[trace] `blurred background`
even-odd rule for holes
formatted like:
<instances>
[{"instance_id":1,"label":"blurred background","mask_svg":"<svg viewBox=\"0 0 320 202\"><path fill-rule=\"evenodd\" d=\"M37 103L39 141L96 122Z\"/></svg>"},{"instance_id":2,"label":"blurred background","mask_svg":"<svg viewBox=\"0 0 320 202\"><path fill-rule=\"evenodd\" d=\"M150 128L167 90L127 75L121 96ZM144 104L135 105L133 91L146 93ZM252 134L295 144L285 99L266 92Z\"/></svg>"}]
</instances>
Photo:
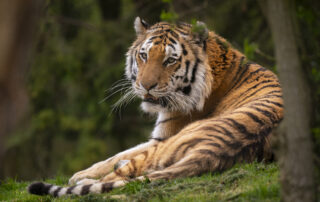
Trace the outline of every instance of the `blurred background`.
<instances>
[{"instance_id":1,"label":"blurred background","mask_svg":"<svg viewBox=\"0 0 320 202\"><path fill-rule=\"evenodd\" d=\"M209 29L213 30L231 42L233 46L246 54L249 59L277 72L272 35L262 8L255 0L235 0L231 1L211 0L129 0L84 0L78 1L67 0L43 1L21 1L16 4L3 1L0 6L0 61L19 68L6 70L4 66L0 66L0 174L1 178L32 179L64 175L68 176L97 162L148 139L155 119L139 111L139 99L118 110L112 111L112 105L122 96L120 91L106 100L103 99L111 93L106 91L115 82L124 78L125 54L128 48L135 38L133 23L136 16L140 16L151 24L163 20L178 20L190 23L195 20L200 20L206 23ZM300 1L296 0L292 15L296 16L297 22L296 27L298 35L299 53L311 88L313 105L311 130L316 158L318 158L320 153L320 22L320 10L319 1L308 0ZM7 44L11 36L15 44ZM6 51L6 44L14 49Z\"/></svg>"}]
</instances>

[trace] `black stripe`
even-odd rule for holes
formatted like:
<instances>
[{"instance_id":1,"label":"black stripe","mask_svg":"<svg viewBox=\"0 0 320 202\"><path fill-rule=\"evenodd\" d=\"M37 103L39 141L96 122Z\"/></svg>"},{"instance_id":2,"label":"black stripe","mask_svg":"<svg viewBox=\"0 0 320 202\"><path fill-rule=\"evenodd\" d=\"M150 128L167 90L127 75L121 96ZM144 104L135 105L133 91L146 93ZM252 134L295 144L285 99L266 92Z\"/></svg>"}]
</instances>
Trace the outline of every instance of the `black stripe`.
<instances>
[{"instance_id":1,"label":"black stripe","mask_svg":"<svg viewBox=\"0 0 320 202\"><path fill-rule=\"evenodd\" d=\"M76 185L74 186L72 186L68 188L66 194L72 194L73 189L78 186Z\"/></svg>"},{"instance_id":2,"label":"black stripe","mask_svg":"<svg viewBox=\"0 0 320 202\"><path fill-rule=\"evenodd\" d=\"M203 50L206 51L207 45L207 43L205 39L203 42Z\"/></svg>"},{"instance_id":3,"label":"black stripe","mask_svg":"<svg viewBox=\"0 0 320 202\"><path fill-rule=\"evenodd\" d=\"M266 110L261 109L257 107L250 107L261 113L268 118L269 118L269 119L273 125L274 124L278 122L278 121L272 113Z\"/></svg>"},{"instance_id":4,"label":"black stripe","mask_svg":"<svg viewBox=\"0 0 320 202\"><path fill-rule=\"evenodd\" d=\"M171 44L166 44L169 46L174 50L176 50L174 46Z\"/></svg>"},{"instance_id":5,"label":"black stripe","mask_svg":"<svg viewBox=\"0 0 320 202\"><path fill-rule=\"evenodd\" d=\"M232 79L232 81L235 81L232 86L228 91L226 94L233 90L233 89L242 78L242 76L247 70L247 68L242 68L243 62L245 58L243 55L240 59L240 60L237 71ZM240 74L241 71L241 76Z\"/></svg>"},{"instance_id":6,"label":"black stripe","mask_svg":"<svg viewBox=\"0 0 320 202\"><path fill-rule=\"evenodd\" d=\"M201 154L209 155L209 156L217 158L218 156L216 153L210 150L206 149L200 149L195 151L199 152Z\"/></svg>"},{"instance_id":7,"label":"black stripe","mask_svg":"<svg viewBox=\"0 0 320 202\"><path fill-rule=\"evenodd\" d=\"M184 155L188 150L189 149L197 145L198 144L204 142L202 141L207 141L212 142L212 139L206 138L197 138L190 140L179 145L179 146L175 152L173 153L176 154L178 153L178 149L179 151L182 147L186 145L186 148L183 149L182 152Z\"/></svg>"},{"instance_id":8,"label":"black stripe","mask_svg":"<svg viewBox=\"0 0 320 202\"><path fill-rule=\"evenodd\" d=\"M185 35L189 35L189 33L187 32L184 31L186 30L182 30L177 28L174 30L176 30L181 34Z\"/></svg>"},{"instance_id":9,"label":"black stripe","mask_svg":"<svg viewBox=\"0 0 320 202\"><path fill-rule=\"evenodd\" d=\"M62 188L63 187L59 187L54 191L53 196L56 197L57 197L59 192Z\"/></svg>"},{"instance_id":10,"label":"black stripe","mask_svg":"<svg viewBox=\"0 0 320 202\"><path fill-rule=\"evenodd\" d=\"M237 77L239 79L238 77L240 73L241 70L244 70L240 67L243 65L243 62L245 58L243 55L240 59L239 66L238 64L238 69L235 75L232 79L233 80L237 79L235 78Z\"/></svg>"},{"instance_id":11,"label":"black stripe","mask_svg":"<svg viewBox=\"0 0 320 202\"><path fill-rule=\"evenodd\" d=\"M234 84L231 89L234 89L237 84L243 79L243 75L249 70L249 66L247 65L243 65L242 62L243 64L243 59L240 63L238 68L241 69L242 69L242 71L238 78L237 79L234 83Z\"/></svg>"},{"instance_id":12,"label":"black stripe","mask_svg":"<svg viewBox=\"0 0 320 202\"><path fill-rule=\"evenodd\" d=\"M163 29L157 30L151 29L153 30L153 34L158 34L163 36L164 32L164 30Z\"/></svg>"},{"instance_id":13,"label":"black stripe","mask_svg":"<svg viewBox=\"0 0 320 202\"><path fill-rule=\"evenodd\" d=\"M187 55L188 53L186 49L185 48L184 44L181 44L182 49L183 51L183 55Z\"/></svg>"},{"instance_id":14,"label":"black stripe","mask_svg":"<svg viewBox=\"0 0 320 202\"><path fill-rule=\"evenodd\" d=\"M267 105L263 103L259 102L257 104L256 102L251 104L254 106L260 106L265 107L271 110L276 114L277 112L273 106Z\"/></svg>"},{"instance_id":15,"label":"black stripe","mask_svg":"<svg viewBox=\"0 0 320 202\"><path fill-rule=\"evenodd\" d=\"M282 108L283 106L284 105L278 102L267 100L263 100L263 99L259 101L263 102L267 102L267 103L275 105Z\"/></svg>"},{"instance_id":16,"label":"black stripe","mask_svg":"<svg viewBox=\"0 0 320 202\"><path fill-rule=\"evenodd\" d=\"M258 99L265 98L283 98L283 96L281 95L271 94L267 94L263 96Z\"/></svg>"},{"instance_id":17,"label":"black stripe","mask_svg":"<svg viewBox=\"0 0 320 202\"><path fill-rule=\"evenodd\" d=\"M262 81L249 88L244 92L242 93L245 94L254 89L263 84L269 83L276 82L275 80L266 80ZM279 85L278 83L277 85Z\"/></svg>"},{"instance_id":18,"label":"black stripe","mask_svg":"<svg viewBox=\"0 0 320 202\"><path fill-rule=\"evenodd\" d=\"M167 38L174 44L177 44L177 42L173 39L170 37Z\"/></svg>"},{"instance_id":19,"label":"black stripe","mask_svg":"<svg viewBox=\"0 0 320 202\"><path fill-rule=\"evenodd\" d=\"M205 145L216 147L219 148L221 148L221 145L217 143L208 143L206 144Z\"/></svg>"},{"instance_id":20,"label":"black stripe","mask_svg":"<svg viewBox=\"0 0 320 202\"><path fill-rule=\"evenodd\" d=\"M158 35L156 36L151 36L153 37L149 38L149 41L153 41L153 40L158 38L162 39L163 37L163 35Z\"/></svg>"},{"instance_id":21,"label":"black stripe","mask_svg":"<svg viewBox=\"0 0 320 202\"><path fill-rule=\"evenodd\" d=\"M280 90L275 90L273 91L268 92L268 94L281 93L282 96L282 91ZM281 87L280 84L279 87Z\"/></svg>"},{"instance_id":22,"label":"black stripe","mask_svg":"<svg viewBox=\"0 0 320 202\"><path fill-rule=\"evenodd\" d=\"M181 67L180 63L174 71L175 74Z\"/></svg>"},{"instance_id":23,"label":"black stripe","mask_svg":"<svg viewBox=\"0 0 320 202\"><path fill-rule=\"evenodd\" d=\"M222 62L223 62L222 70L225 70L227 68L226 64L227 66L226 62L227 58L226 56L227 52L223 52L225 53L221 54L222 59L223 58Z\"/></svg>"},{"instance_id":24,"label":"black stripe","mask_svg":"<svg viewBox=\"0 0 320 202\"><path fill-rule=\"evenodd\" d=\"M49 194L49 190L54 186L50 184L51 185L48 185L44 184L43 191L44 194Z\"/></svg>"},{"instance_id":25,"label":"black stripe","mask_svg":"<svg viewBox=\"0 0 320 202\"><path fill-rule=\"evenodd\" d=\"M110 182L102 184L102 186L101 193L105 193L110 191L114 188L113 187L114 182Z\"/></svg>"},{"instance_id":26,"label":"black stripe","mask_svg":"<svg viewBox=\"0 0 320 202\"><path fill-rule=\"evenodd\" d=\"M189 85L185 87L182 89L182 91L185 95L189 95L191 91L191 85Z\"/></svg>"},{"instance_id":27,"label":"black stripe","mask_svg":"<svg viewBox=\"0 0 320 202\"><path fill-rule=\"evenodd\" d=\"M174 37L178 39L179 39L179 35L171 29L170 29L169 33Z\"/></svg>"},{"instance_id":28,"label":"black stripe","mask_svg":"<svg viewBox=\"0 0 320 202\"><path fill-rule=\"evenodd\" d=\"M164 141L166 139L160 138L153 137L149 138L157 141Z\"/></svg>"},{"instance_id":29,"label":"black stripe","mask_svg":"<svg viewBox=\"0 0 320 202\"><path fill-rule=\"evenodd\" d=\"M271 99L274 98L282 98L282 91L276 90L272 91L269 91L267 94L263 95L260 96L256 98L251 100L248 104L256 102L266 102L272 104L273 104L279 107L283 107L282 103L274 102L275 101L270 101L269 98ZM240 103L241 103L245 100L243 98ZM280 95L274 94L275 93L280 93ZM238 102L237 104L239 104Z\"/></svg>"},{"instance_id":30,"label":"black stripe","mask_svg":"<svg viewBox=\"0 0 320 202\"><path fill-rule=\"evenodd\" d=\"M257 134L252 133L248 131L246 127L242 124L238 122L233 119L229 118L225 119L229 121L233 124L229 125L245 135L247 139L254 139L258 138Z\"/></svg>"},{"instance_id":31,"label":"black stripe","mask_svg":"<svg viewBox=\"0 0 320 202\"><path fill-rule=\"evenodd\" d=\"M255 115L250 112L246 112L248 111L244 112L242 113L244 113L250 117L250 118L261 126L265 124L263 121L262 121Z\"/></svg>"},{"instance_id":32,"label":"black stripe","mask_svg":"<svg viewBox=\"0 0 320 202\"><path fill-rule=\"evenodd\" d=\"M168 101L166 97L162 97L158 98L160 104L163 108L167 107L168 103Z\"/></svg>"},{"instance_id":33,"label":"black stripe","mask_svg":"<svg viewBox=\"0 0 320 202\"><path fill-rule=\"evenodd\" d=\"M234 139L234 137L231 132L224 128L224 127L217 125L214 126L217 127L218 127L222 129L223 131L224 129L225 135L227 135L229 138ZM223 132L215 128L210 126L207 126L200 129L211 131L213 131L224 134Z\"/></svg>"},{"instance_id":34,"label":"black stripe","mask_svg":"<svg viewBox=\"0 0 320 202\"><path fill-rule=\"evenodd\" d=\"M224 127L220 125L216 125L216 127L220 128L225 132L223 133L229 137L229 138L234 139L235 138L231 132Z\"/></svg>"},{"instance_id":35,"label":"black stripe","mask_svg":"<svg viewBox=\"0 0 320 202\"><path fill-rule=\"evenodd\" d=\"M177 27L185 29L183 28L185 27L190 28L193 26L189 24L184 22L178 22L177 25Z\"/></svg>"},{"instance_id":36,"label":"black stripe","mask_svg":"<svg viewBox=\"0 0 320 202\"><path fill-rule=\"evenodd\" d=\"M199 62L201 62L198 58L197 59L194 65L192 72L191 83L195 82L196 76L195 78L197 70Z\"/></svg>"},{"instance_id":37,"label":"black stripe","mask_svg":"<svg viewBox=\"0 0 320 202\"><path fill-rule=\"evenodd\" d=\"M91 184L87 184L89 185L84 185L82 188L80 195L85 195L89 193L90 187L93 185Z\"/></svg>"},{"instance_id":38,"label":"black stripe","mask_svg":"<svg viewBox=\"0 0 320 202\"><path fill-rule=\"evenodd\" d=\"M132 81L136 81L136 76L135 75L131 75L131 79Z\"/></svg>"},{"instance_id":39,"label":"black stripe","mask_svg":"<svg viewBox=\"0 0 320 202\"><path fill-rule=\"evenodd\" d=\"M182 154L184 154L191 148L192 148L198 144L203 142L204 141L208 141L212 142L212 140L207 138L197 138L190 140L186 142L184 142L178 146L176 150L172 153L172 155L168 161L169 162L166 162L167 165L176 161L176 157L178 153L181 149L183 146L187 146L182 150ZM160 165L159 164L160 159L159 159L156 164L156 165Z\"/></svg>"},{"instance_id":40,"label":"black stripe","mask_svg":"<svg viewBox=\"0 0 320 202\"><path fill-rule=\"evenodd\" d=\"M135 75L131 75L131 79L132 81L136 81L137 77Z\"/></svg>"},{"instance_id":41,"label":"black stripe","mask_svg":"<svg viewBox=\"0 0 320 202\"><path fill-rule=\"evenodd\" d=\"M244 98L240 97L241 98L241 102L242 104L244 100L245 101L249 98L251 98L256 94L262 90L266 88L273 88L280 87L278 88L282 87L278 84L269 84L271 85L267 85L260 88L255 91L249 95L245 97ZM276 92L280 92L282 91L278 91ZM269 91L268 94L270 93ZM281 95L280 97L282 97Z\"/></svg>"},{"instance_id":42,"label":"black stripe","mask_svg":"<svg viewBox=\"0 0 320 202\"><path fill-rule=\"evenodd\" d=\"M223 142L224 144L233 149L238 149L242 146L241 142L235 141L231 141L233 140L229 141L225 140L223 137L215 135L210 134L206 134L207 136L215 138Z\"/></svg>"},{"instance_id":43,"label":"black stripe","mask_svg":"<svg viewBox=\"0 0 320 202\"><path fill-rule=\"evenodd\" d=\"M232 119L227 119L233 123L235 128L240 132L245 134L247 139L260 139L267 136L271 133L272 129L272 127L266 127L262 129L264 130L260 130L257 134L248 132L245 126L239 123ZM279 120L276 120L275 124L280 123L282 119L277 119Z\"/></svg>"},{"instance_id":44,"label":"black stripe","mask_svg":"<svg viewBox=\"0 0 320 202\"><path fill-rule=\"evenodd\" d=\"M260 67L260 68L252 72L250 72L250 74L245 78L237 85L233 88L236 89L238 88L249 79L255 74L262 71L266 71L268 70L262 67ZM262 76L266 76L262 74L260 75L257 77L256 77L254 81L256 81ZM272 77L274 77L273 74Z\"/></svg>"},{"instance_id":45,"label":"black stripe","mask_svg":"<svg viewBox=\"0 0 320 202\"><path fill-rule=\"evenodd\" d=\"M229 46L227 42L222 42L217 36L216 41L216 42L220 47L220 48L226 52L228 50Z\"/></svg>"},{"instance_id":46,"label":"black stripe","mask_svg":"<svg viewBox=\"0 0 320 202\"><path fill-rule=\"evenodd\" d=\"M186 60L185 63L186 66L185 77L189 76L188 75L189 68L190 62L189 60ZM188 79L188 78L187 77L187 79Z\"/></svg>"}]
</instances>

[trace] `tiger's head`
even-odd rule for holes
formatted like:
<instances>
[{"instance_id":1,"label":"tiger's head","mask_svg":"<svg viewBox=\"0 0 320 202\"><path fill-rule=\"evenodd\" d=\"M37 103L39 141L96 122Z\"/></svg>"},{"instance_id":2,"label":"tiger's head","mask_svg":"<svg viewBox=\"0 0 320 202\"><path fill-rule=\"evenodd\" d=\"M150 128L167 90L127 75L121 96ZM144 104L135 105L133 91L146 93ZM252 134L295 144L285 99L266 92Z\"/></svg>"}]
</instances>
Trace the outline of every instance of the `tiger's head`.
<instances>
[{"instance_id":1,"label":"tiger's head","mask_svg":"<svg viewBox=\"0 0 320 202\"><path fill-rule=\"evenodd\" d=\"M137 17L134 22L134 26L137 36L137 38L127 53L126 66L126 77L131 80L134 93L140 97L143 101L141 106L143 110L150 113L165 112L178 112L189 113L193 110L202 110L206 99L209 95L211 91L211 74L206 53L206 40L208 37L208 31L204 23L198 21L197 26L202 28L196 32L193 32L192 26L184 23L173 25L166 22L161 22L152 26L148 25L145 21Z\"/></svg>"}]
</instances>

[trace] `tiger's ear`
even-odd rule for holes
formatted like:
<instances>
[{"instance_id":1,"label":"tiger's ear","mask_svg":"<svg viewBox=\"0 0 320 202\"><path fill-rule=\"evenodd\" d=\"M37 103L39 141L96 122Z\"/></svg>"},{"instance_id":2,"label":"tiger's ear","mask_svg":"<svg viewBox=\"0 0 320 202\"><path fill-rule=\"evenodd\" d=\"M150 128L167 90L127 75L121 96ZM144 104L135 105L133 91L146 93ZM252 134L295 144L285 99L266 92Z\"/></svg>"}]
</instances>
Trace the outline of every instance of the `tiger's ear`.
<instances>
[{"instance_id":1,"label":"tiger's ear","mask_svg":"<svg viewBox=\"0 0 320 202\"><path fill-rule=\"evenodd\" d=\"M197 21L195 25L193 25L192 30L194 37L201 41L201 42L205 41L208 37L209 33L208 29L205 23L200 21Z\"/></svg>"},{"instance_id":2,"label":"tiger's ear","mask_svg":"<svg viewBox=\"0 0 320 202\"><path fill-rule=\"evenodd\" d=\"M134 27L137 35L139 35L144 34L149 27L149 24L145 21L139 17L136 17L135 21L134 22Z\"/></svg>"}]
</instances>

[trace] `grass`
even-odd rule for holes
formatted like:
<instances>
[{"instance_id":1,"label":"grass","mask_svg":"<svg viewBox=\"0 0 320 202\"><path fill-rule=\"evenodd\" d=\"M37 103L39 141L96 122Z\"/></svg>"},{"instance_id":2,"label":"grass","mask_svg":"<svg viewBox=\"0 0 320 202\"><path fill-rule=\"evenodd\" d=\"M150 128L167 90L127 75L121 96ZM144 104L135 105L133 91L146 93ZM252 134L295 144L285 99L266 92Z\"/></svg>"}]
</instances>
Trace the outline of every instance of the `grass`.
<instances>
[{"instance_id":1,"label":"grass","mask_svg":"<svg viewBox=\"0 0 320 202\"><path fill-rule=\"evenodd\" d=\"M231 169L220 174L206 174L199 177L186 178L168 181L155 181L150 183L144 182L132 182L121 188L116 189L109 193L97 195L77 196L67 196L59 198L55 198L50 196L36 196L27 193L26 188L30 182L20 182L10 179L1 182L0 187L0 201L90 201L280 201L279 197L278 168L276 164L251 163L236 166ZM56 178L45 182L61 185L66 185L68 178L60 177Z\"/></svg>"}]
</instances>

